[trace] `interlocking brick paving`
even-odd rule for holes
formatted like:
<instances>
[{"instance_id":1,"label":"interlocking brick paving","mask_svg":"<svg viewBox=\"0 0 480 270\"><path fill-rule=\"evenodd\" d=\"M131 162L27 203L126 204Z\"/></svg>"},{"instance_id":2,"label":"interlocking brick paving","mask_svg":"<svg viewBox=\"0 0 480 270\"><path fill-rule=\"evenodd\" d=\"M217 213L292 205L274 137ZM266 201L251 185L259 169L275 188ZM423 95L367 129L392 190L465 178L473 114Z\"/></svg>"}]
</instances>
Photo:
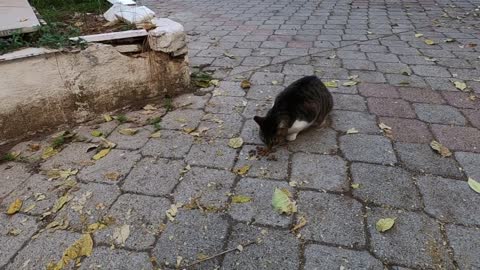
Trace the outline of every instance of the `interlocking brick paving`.
<instances>
[{"instance_id":1,"label":"interlocking brick paving","mask_svg":"<svg viewBox=\"0 0 480 270\"><path fill-rule=\"evenodd\" d=\"M127 122L97 120L72 129L78 136L58 147L59 153L43 160L40 156L53 141L51 136L20 143L11 149L21 155L0 165L0 269L45 269L49 263L58 262L65 250L85 233L91 233L94 243L92 255L81 259L76 267L82 269L472 269L478 269L480 249L479 195L467 185L468 176L480 182L480 100L477 96L480 91L480 15L476 0L391 1L387 0L243 0L144 0L139 2L156 11L158 16L168 17L183 24L188 35L189 57L193 71L201 70L212 73L220 85L174 98L170 104L153 104L158 110L125 112ZM294 80L313 73L325 81L336 81L334 110L326 122L300 134L296 141L277 147L275 152L265 156L258 154L261 143L253 115L265 115L277 93ZM298 212L291 216L279 214L270 204L275 188L286 188L297 203ZM117 146L104 157L94 161L100 139L91 134L96 129ZM453 155L442 157L428 146L433 139L450 149ZM379 232L375 225L380 218L395 218L395 224L387 232ZM24 202L18 213L7 215L6 210L17 198ZM244 144L236 150L227 145L230 138L243 137ZM251 89L241 89L240 82L246 78L251 82ZM119 133L126 128L139 129L133 136ZM453 85L457 80L468 86L462 90ZM342 85L352 80L358 83L353 86Z\"/></svg>"}]
</instances>

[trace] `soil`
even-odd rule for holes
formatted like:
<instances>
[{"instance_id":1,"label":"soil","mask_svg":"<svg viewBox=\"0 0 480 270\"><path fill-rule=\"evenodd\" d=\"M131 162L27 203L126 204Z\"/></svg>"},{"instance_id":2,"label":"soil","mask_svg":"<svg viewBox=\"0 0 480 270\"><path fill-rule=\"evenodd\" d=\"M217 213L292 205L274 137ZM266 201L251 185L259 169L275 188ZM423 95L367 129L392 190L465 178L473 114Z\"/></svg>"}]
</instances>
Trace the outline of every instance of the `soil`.
<instances>
[{"instance_id":1,"label":"soil","mask_svg":"<svg viewBox=\"0 0 480 270\"><path fill-rule=\"evenodd\" d=\"M71 25L80 29L81 35L89 35L93 34L108 33L136 29L135 26L127 24L123 22L110 23L101 15L90 13L84 13L82 14L78 13L68 18L64 18L63 22L67 24Z\"/></svg>"}]
</instances>

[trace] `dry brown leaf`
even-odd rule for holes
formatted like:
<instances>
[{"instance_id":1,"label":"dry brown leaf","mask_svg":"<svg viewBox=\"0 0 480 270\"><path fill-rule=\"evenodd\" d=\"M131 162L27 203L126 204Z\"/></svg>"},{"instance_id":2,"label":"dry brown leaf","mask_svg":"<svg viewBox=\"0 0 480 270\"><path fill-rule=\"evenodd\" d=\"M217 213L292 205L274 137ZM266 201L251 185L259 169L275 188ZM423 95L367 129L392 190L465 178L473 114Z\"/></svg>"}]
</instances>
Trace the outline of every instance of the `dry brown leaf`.
<instances>
[{"instance_id":1,"label":"dry brown leaf","mask_svg":"<svg viewBox=\"0 0 480 270\"><path fill-rule=\"evenodd\" d=\"M443 157L448 157L452 155L451 151L446 147L441 144L437 141L433 140L430 144L431 148L433 149Z\"/></svg>"},{"instance_id":2,"label":"dry brown leaf","mask_svg":"<svg viewBox=\"0 0 480 270\"><path fill-rule=\"evenodd\" d=\"M240 83L242 84L240 85L242 89L248 89L252 86L251 85L250 81L246 80L244 80Z\"/></svg>"},{"instance_id":3,"label":"dry brown leaf","mask_svg":"<svg viewBox=\"0 0 480 270\"><path fill-rule=\"evenodd\" d=\"M123 226L114 229L113 234L113 238L116 243L120 245L124 245L129 236L130 232L130 226L128 225L121 225Z\"/></svg>"},{"instance_id":4,"label":"dry brown leaf","mask_svg":"<svg viewBox=\"0 0 480 270\"><path fill-rule=\"evenodd\" d=\"M243 166L244 167L234 169L234 172L235 174L243 176L247 174L250 168L250 165L247 165Z\"/></svg>"},{"instance_id":5,"label":"dry brown leaf","mask_svg":"<svg viewBox=\"0 0 480 270\"><path fill-rule=\"evenodd\" d=\"M22 207L23 203L23 201L17 198L10 204L6 212L8 215L12 215L20 211Z\"/></svg>"},{"instance_id":6,"label":"dry brown leaf","mask_svg":"<svg viewBox=\"0 0 480 270\"><path fill-rule=\"evenodd\" d=\"M121 176L120 173L116 172L109 172L104 175L108 180L115 181L117 181L120 177Z\"/></svg>"},{"instance_id":7,"label":"dry brown leaf","mask_svg":"<svg viewBox=\"0 0 480 270\"><path fill-rule=\"evenodd\" d=\"M291 230L294 234L295 233L302 228L307 224L307 221L305 217L304 216L300 216L297 222Z\"/></svg>"}]
</instances>

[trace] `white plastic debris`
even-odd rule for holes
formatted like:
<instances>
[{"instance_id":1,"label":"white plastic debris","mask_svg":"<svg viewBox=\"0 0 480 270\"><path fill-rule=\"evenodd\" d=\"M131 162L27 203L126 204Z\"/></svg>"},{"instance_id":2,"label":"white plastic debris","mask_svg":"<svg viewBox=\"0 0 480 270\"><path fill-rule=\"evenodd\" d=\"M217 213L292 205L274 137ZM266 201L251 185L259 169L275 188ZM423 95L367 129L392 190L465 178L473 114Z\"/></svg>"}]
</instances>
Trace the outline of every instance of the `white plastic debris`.
<instances>
[{"instance_id":1,"label":"white plastic debris","mask_svg":"<svg viewBox=\"0 0 480 270\"><path fill-rule=\"evenodd\" d=\"M151 49L156 51L160 51L168 53L181 51L180 55L187 52L183 50L186 45L186 36L184 31L184 27L180 24L176 22L166 18L156 18L151 21L157 27L149 32L149 44Z\"/></svg>"},{"instance_id":2,"label":"white plastic debris","mask_svg":"<svg viewBox=\"0 0 480 270\"><path fill-rule=\"evenodd\" d=\"M147 7L143 6L130 6L119 4L115 4L108 10L104 14L105 19L109 21L114 21L118 19L130 24L136 24L145 22L149 21L155 17L155 13Z\"/></svg>"}]
</instances>

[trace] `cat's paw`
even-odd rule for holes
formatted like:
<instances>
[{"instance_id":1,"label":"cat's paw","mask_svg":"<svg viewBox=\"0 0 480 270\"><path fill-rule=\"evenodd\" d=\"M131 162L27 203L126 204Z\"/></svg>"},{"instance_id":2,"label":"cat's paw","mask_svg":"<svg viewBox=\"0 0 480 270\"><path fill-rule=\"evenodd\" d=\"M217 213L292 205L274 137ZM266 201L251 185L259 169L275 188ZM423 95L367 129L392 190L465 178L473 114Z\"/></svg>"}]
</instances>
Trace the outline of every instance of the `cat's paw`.
<instances>
[{"instance_id":1,"label":"cat's paw","mask_svg":"<svg viewBox=\"0 0 480 270\"><path fill-rule=\"evenodd\" d=\"M294 141L296 138L298 134L299 133L292 133L294 134L290 134L286 137L287 141Z\"/></svg>"}]
</instances>

